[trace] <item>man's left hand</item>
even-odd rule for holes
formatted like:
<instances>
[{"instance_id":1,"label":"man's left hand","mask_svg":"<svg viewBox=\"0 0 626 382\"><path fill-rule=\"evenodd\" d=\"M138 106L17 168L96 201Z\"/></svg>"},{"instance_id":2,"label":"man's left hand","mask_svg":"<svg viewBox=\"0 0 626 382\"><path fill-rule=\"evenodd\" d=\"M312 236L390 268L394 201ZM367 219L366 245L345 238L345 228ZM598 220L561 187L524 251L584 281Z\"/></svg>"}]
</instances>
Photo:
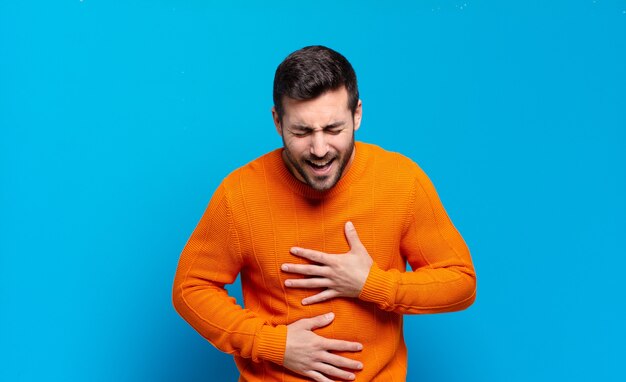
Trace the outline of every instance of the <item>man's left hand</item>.
<instances>
[{"instance_id":1,"label":"man's left hand","mask_svg":"<svg viewBox=\"0 0 626 382\"><path fill-rule=\"evenodd\" d=\"M304 275L311 277L298 279L286 279L285 286L292 288L326 288L324 291L302 300L303 306L328 300L337 297L358 297L367 279L373 260L361 242L354 226L351 222L346 222L345 227L345 234L351 250L345 254L335 255L313 250L295 247L290 250L292 254L309 260L317 264L294 264L286 263L281 266L282 271Z\"/></svg>"}]
</instances>

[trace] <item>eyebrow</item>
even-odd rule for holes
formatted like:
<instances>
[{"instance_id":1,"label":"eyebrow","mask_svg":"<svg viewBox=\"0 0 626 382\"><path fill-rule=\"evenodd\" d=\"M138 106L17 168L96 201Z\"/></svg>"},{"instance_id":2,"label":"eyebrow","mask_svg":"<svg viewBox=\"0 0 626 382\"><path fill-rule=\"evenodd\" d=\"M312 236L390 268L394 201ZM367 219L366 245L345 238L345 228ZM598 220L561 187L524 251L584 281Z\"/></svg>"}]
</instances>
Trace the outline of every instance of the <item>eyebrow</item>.
<instances>
[{"instance_id":1,"label":"eyebrow","mask_svg":"<svg viewBox=\"0 0 626 382\"><path fill-rule=\"evenodd\" d=\"M309 130L313 130L310 126L302 124L295 124L290 127L293 129L308 131ZM345 121L338 121L333 123L332 123L323 127L324 130L339 127L345 124Z\"/></svg>"}]
</instances>

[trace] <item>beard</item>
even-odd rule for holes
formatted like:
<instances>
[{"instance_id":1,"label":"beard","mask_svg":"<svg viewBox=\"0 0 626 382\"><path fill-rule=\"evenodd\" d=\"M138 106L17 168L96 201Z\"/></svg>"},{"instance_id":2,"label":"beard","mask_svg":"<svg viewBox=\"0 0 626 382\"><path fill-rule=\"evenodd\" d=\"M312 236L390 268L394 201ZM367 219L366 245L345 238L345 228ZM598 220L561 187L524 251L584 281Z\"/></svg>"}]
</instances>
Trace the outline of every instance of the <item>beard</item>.
<instances>
[{"instance_id":1,"label":"beard","mask_svg":"<svg viewBox=\"0 0 626 382\"><path fill-rule=\"evenodd\" d=\"M310 186L312 188L318 191L325 191L331 189L339 181L351 159L354 152L355 144L354 130L351 141L348 149L344 152L330 151L323 157L318 157L311 155L304 156L298 159L294 156L285 143L283 137L283 160L287 163L287 167L294 177ZM312 163L319 163L321 162L333 166L331 173L323 175L317 175L312 172Z\"/></svg>"}]
</instances>

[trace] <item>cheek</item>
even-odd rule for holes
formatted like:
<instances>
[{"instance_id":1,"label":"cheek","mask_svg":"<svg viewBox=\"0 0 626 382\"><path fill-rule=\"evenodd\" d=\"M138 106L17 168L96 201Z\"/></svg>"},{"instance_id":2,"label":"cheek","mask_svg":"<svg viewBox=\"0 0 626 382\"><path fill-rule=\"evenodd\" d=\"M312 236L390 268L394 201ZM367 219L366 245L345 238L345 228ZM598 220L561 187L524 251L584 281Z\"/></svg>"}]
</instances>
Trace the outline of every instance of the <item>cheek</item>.
<instances>
[{"instance_id":1,"label":"cheek","mask_svg":"<svg viewBox=\"0 0 626 382\"><path fill-rule=\"evenodd\" d=\"M352 137L351 135L349 136L334 137L336 138L333 145L336 149L338 151L344 154L348 151L350 150L352 143L353 145Z\"/></svg>"},{"instance_id":2,"label":"cheek","mask_svg":"<svg viewBox=\"0 0 626 382\"><path fill-rule=\"evenodd\" d=\"M308 146L307 145L304 139L292 138L293 139L285 140L285 145L286 147L292 155L293 156L297 158L301 156L306 150Z\"/></svg>"}]
</instances>

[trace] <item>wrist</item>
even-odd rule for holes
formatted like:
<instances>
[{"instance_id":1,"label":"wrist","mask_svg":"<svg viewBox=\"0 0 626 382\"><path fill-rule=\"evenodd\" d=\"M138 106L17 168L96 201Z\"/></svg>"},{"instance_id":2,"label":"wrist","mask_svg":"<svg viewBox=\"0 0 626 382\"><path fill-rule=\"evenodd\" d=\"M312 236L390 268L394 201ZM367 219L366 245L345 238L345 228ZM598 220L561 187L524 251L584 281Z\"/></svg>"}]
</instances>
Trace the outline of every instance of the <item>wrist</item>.
<instances>
[{"instance_id":1,"label":"wrist","mask_svg":"<svg viewBox=\"0 0 626 382\"><path fill-rule=\"evenodd\" d=\"M268 324L263 326L256 335L255 344L253 348L252 357L253 361L257 362L262 359L270 361L280 365L282 365L286 346L287 330L287 325L281 325L273 326Z\"/></svg>"},{"instance_id":2,"label":"wrist","mask_svg":"<svg viewBox=\"0 0 626 382\"><path fill-rule=\"evenodd\" d=\"M371 267L364 285L358 298L362 300L375 303L384 309L392 304L391 303L393 299L392 296L394 292L394 281L387 272L383 270L374 262Z\"/></svg>"}]
</instances>

